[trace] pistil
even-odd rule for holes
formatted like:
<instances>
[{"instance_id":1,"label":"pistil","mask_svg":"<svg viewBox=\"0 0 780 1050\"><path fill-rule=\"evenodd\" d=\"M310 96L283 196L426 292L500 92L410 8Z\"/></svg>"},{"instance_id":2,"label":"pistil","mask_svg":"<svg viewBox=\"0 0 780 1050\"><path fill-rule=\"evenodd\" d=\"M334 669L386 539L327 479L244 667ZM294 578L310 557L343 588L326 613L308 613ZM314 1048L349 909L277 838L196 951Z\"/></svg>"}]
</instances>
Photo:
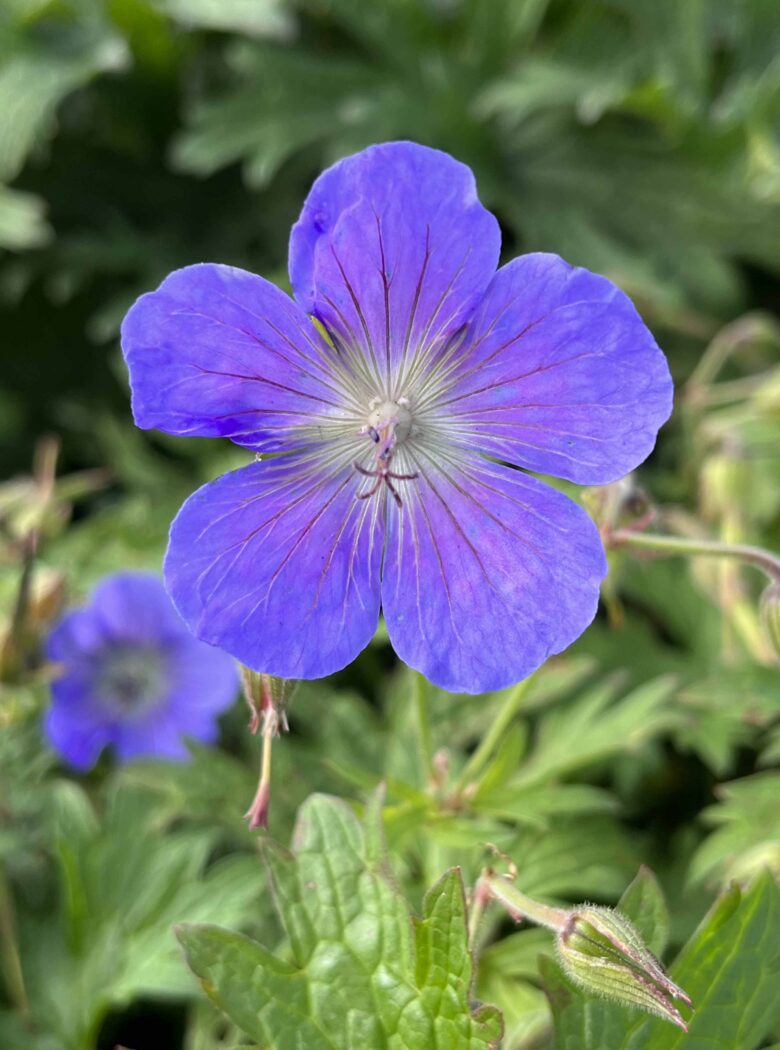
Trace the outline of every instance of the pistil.
<instances>
[{"instance_id":1,"label":"pistil","mask_svg":"<svg viewBox=\"0 0 780 1050\"><path fill-rule=\"evenodd\" d=\"M370 471L358 463L354 464L356 470L363 476L375 479L373 486L367 491L358 495L358 499L367 499L375 495L384 484L398 506L402 506L402 500L393 482L416 480L418 473L398 473L390 469L397 445L405 441L412 431L412 417L407 399L401 397L397 402L375 399L369 404L370 414L364 431L376 446L376 468Z\"/></svg>"}]
</instances>

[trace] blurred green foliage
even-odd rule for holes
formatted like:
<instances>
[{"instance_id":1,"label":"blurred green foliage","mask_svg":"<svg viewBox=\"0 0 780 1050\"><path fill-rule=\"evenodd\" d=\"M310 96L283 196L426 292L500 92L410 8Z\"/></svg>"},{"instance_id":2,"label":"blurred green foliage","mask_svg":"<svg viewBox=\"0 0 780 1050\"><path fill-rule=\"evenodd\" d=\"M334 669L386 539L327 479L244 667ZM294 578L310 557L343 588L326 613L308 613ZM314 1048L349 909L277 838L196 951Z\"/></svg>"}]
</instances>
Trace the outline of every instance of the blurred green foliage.
<instances>
[{"instance_id":1,"label":"blurred green foliage","mask_svg":"<svg viewBox=\"0 0 780 1050\"><path fill-rule=\"evenodd\" d=\"M188 766L140 763L117 773L109 759L77 784L42 745L39 724L47 693L39 641L64 601L79 601L102 575L127 566L159 569L170 519L194 486L244 461L235 447L142 434L132 427L116 339L126 306L174 267L205 259L242 265L283 283L287 236L312 179L330 160L375 141L406 137L446 149L475 168L481 197L503 223L505 256L543 248L609 275L631 293L669 355L678 388L677 409L651 461L617 499L651 509L666 531L780 548L780 21L775 0L207 0L6 0L0 6L0 307L3 335L0 414L0 500L0 943L0 1046L14 1050L110 1050L117 1041L140 1049L235 1050L245 1038L203 1000L176 953L173 923L213 921L257 937L277 961L291 955L241 815L251 799L259 758L240 705L226 717L220 750L198 750ZM654 868L663 892L641 876L624 903L655 948L675 951L688 942L674 973L696 1000L711 996L714 1013L701 1012L700 1045L751 1050L780 1035L768 990L780 935L776 891L762 871L780 876L780 697L778 660L759 624L760 579L734 563L645 560L613 550L601 616L571 651L546 665L525 690L474 699L427 689L435 778L420 755L413 674L396 664L382 633L352 667L328 682L304 684L291 707L291 733L275 745L271 832L287 844L301 803L314 791L331 792L360 810L381 781L385 784L384 831L403 912L423 913L425 893L456 865L472 887L491 843L515 859L522 890L550 899L615 902L643 862ZM538 953L550 951L545 933L512 927L490 908L477 934L477 998L501 1008L505 1050L557 1047L612 1050L582 1032L631 1032L626 1048L678 1046L675 1032L583 997ZM61 436L58 480L47 483L45 432ZM730 891L693 935L715 897L734 878L751 888ZM21 945L22 990L7 946ZM595 494L594 513L602 517L614 494Z\"/></svg>"}]
</instances>

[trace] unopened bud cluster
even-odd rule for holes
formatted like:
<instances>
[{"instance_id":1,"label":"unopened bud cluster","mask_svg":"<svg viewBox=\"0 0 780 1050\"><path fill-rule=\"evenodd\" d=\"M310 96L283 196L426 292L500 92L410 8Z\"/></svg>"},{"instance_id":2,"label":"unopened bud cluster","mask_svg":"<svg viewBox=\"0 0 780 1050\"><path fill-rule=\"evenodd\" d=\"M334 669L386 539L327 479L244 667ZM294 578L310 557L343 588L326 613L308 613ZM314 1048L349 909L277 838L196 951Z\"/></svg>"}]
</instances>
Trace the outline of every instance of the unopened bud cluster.
<instances>
[{"instance_id":1,"label":"unopened bud cluster","mask_svg":"<svg viewBox=\"0 0 780 1050\"><path fill-rule=\"evenodd\" d=\"M477 891L499 902L516 921L527 920L554 931L560 964L568 976L588 993L612 999L624 1005L638 1007L670 1021L687 1032L687 1026L673 1000L679 1000L690 1006L692 1000L668 977L659 961L647 947L633 923L621 913L599 905L584 905L571 909L557 908L531 899L515 887L512 877L500 876L487 869L478 882Z\"/></svg>"},{"instance_id":2,"label":"unopened bud cluster","mask_svg":"<svg viewBox=\"0 0 780 1050\"><path fill-rule=\"evenodd\" d=\"M242 665L240 670L244 692L251 714L249 729L254 734L261 733L263 741L262 766L256 794L245 816L251 829L267 828L270 799L272 742L279 731L288 731L286 710L299 682L292 680L287 680L254 671Z\"/></svg>"},{"instance_id":3,"label":"unopened bud cluster","mask_svg":"<svg viewBox=\"0 0 780 1050\"><path fill-rule=\"evenodd\" d=\"M242 665L240 669L244 694L251 711L250 731L254 734L261 730L274 736L280 729L287 730L286 711L298 685L297 680L287 680L254 671Z\"/></svg>"},{"instance_id":4,"label":"unopened bud cluster","mask_svg":"<svg viewBox=\"0 0 780 1050\"><path fill-rule=\"evenodd\" d=\"M669 1020L687 1031L687 1027L674 1002L675 998L691 1006L691 1001L685 992L670 980L660 963L645 945L633 924L622 914L605 907L587 905L570 912L566 923L556 939L559 959L567 975L586 991L646 1010Z\"/></svg>"}]
</instances>

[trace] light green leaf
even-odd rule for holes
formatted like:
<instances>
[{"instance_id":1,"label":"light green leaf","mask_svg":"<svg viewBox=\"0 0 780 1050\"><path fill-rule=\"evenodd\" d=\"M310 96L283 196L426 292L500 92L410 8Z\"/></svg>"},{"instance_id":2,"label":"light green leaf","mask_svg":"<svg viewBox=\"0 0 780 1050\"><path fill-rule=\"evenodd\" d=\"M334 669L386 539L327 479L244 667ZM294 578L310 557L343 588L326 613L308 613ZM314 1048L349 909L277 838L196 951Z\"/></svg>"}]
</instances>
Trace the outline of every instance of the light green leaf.
<instances>
[{"instance_id":1,"label":"light green leaf","mask_svg":"<svg viewBox=\"0 0 780 1050\"><path fill-rule=\"evenodd\" d=\"M539 968L538 958L541 951L550 949L553 940L549 931L534 927L529 927L496 941L479 953L476 992L479 1000L495 1003L503 1014L506 1030L503 1044L504 1050L541 1045L538 1036L550 1026L549 1010L543 992L538 988Z\"/></svg>"},{"instance_id":2,"label":"light green leaf","mask_svg":"<svg viewBox=\"0 0 780 1050\"><path fill-rule=\"evenodd\" d=\"M631 837L614 819L594 815L570 816L557 817L546 830L523 827L503 849L512 856L520 859L523 890L530 896L578 900L619 894L639 867L642 851L639 842Z\"/></svg>"},{"instance_id":3,"label":"light green leaf","mask_svg":"<svg viewBox=\"0 0 780 1050\"><path fill-rule=\"evenodd\" d=\"M768 771L715 787L720 801L704 811L703 819L715 829L702 844L691 861L689 876L693 882L715 881L725 883L732 879L744 879L766 867L780 874L780 808L777 801L780 796L780 773Z\"/></svg>"},{"instance_id":4,"label":"light green leaf","mask_svg":"<svg viewBox=\"0 0 780 1050\"><path fill-rule=\"evenodd\" d=\"M720 778L732 771L737 749L748 745L756 738L758 731L776 718L779 711L776 669L754 667L746 670L723 669L716 675L709 675L682 690L679 699L682 721L674 736L682 747L693 749Z\"/></svg>"},{"instance_id":5,"label":"light green leaf","mask_svg":"<svg viewBox=\"0 0 780 1050\"><path fill-rule=\"evenodd\" d=\"M479 790L472 801L474 808L481 814L512 820L520 824L528 824L544 829L548 828L552 819L562 816L574 816L578 814L614 813L620 804L608 791L586 784L552 784L510 786L483 793Z\"/></svg>"},{"instance_id":6,"label":"light green leaf","mask_svg":"<svg viewBox=\"0 0 780 1050\"><path fill-rule=\"evenodd\" d=\"M309 1015L310 1008L307 978L297 967L278 959L249 938L220 928L204 927L181 927L177 933L190 965L200 978L203 991L245 1032L265 1045L281 1047L310 1048L314 1050L338 1050L337 1045Z\"/></svg>"},{"instance_id":7,"label":"light green leaf","mask_svg":"<svg viewBox=\"0 0 780 1050\"><path fill-rule=\"evenodd\" d=\"M622 895L617 905L617 909L633 921L648 947L659 958L666 948L669 936L670 918L663 892L653 872L643 864L636 877Z\"/></svg>"},{"instance_id":8,"label":"light green leaf","mask_svg":"<svg viewBox=\"0 0 780 1050\"><path fill-rule=\"evenodd\" d=\"M770 875L764 873L744 892L735 885L716 902L671 969L671 977L691 996L694 1006L688 1035L654 1020L646 1021L623 1043L622 1050L733 1050L755 1050L780 1022L780 997L777 992L780 975L780 890Z\"/></svg>"},{"instance_id":9,"label":"light green leaf","mask_svg":"<svg viewBox=\"0 0 780 1050\"><path fill-rule=\"evenodd\" d=\"M282 960L248 938L213 927L185 926L178 931L189 962L207 995L252 1038L277 1050L302 1047L314 1050L355 1050L365 1047L407 1050L436 1045L475 1050L496 1047L502 1031L501 1017L494 1008L471 1009L472 960L467 945L464 892L459 871L450 871L425 897L422 918L414 922L385 870L375 801L367 817L365 831L345 803L323 796L313 796L301 807L293 840L293 854L271 843L264 849L276 900L289 940L289 956Z\"/></svg>"},{"instance_id":10,"label":"light green leaf","mask_svg":"<svg viewBox=\"0 0 780 1050\"><path fill-rule=\"evenodd\" d=\"M554 708L542 720L535 746L512 781L513 786L527 785L567 774L617 753L633 750L650 738L674 725L679 717L669 703L675 691L674 679L662 677L644 684L619 701L615 700L618 685L613 681L602 683L589 690L576 702Z\"/></svg>"},{"instance_id":11,"label":"light green leaf","mask_svg":"<svg viewBox=\"0 0 780 1050\"><path fill-rule=\"evenodd\" d=\"M44 219L45 204L39 197L0 185L0 247L15 250L41 246L51 238L51 231Z\"/></svg>"},{"instance_id":12,"label":"light green leaf","mask_svg":"<svg viewBox=\"0 0 780 1050\"><path fill-rule=\"evenodd\" d=\"M16 34L12 45L0 51L0 111L4 114L0 126L0 179L9 180L17 176L29 152L47 129L61 100L69 93L86 82L98 72L120 68L126 63L128 55L124 42L95 19L47 22L44 13L33 32L27 27Z\"/></svg>"},{"instance_id":13,"label":"light green leaf","mask_svg":"<svg viewBox=\"0 0 780 1050\"><path fill-rule=\"evenodd\" d=\"M255 0L161 0L159 7L162 12L186 27L221 30L239 33L252 37L288 37L294 27L289 12L285 9L281 0L264 0L260 3Z\"/></svg>"}]
</instances>

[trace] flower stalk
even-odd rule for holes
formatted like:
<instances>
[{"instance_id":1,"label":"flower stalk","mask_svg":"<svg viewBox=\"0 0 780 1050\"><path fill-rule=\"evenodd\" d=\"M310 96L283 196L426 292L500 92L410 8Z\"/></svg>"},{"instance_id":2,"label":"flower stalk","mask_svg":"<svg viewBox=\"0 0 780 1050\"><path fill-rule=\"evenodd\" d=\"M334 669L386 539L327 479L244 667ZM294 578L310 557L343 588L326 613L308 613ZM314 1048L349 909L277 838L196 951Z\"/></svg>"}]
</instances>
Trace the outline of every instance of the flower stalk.
<instances>
[{"instance_id":1,"label":"flower stalk","mask_svg":"<svg viewBox=\"0 0 780 1050\"><path fill-rule=\"evenodd\" d=\"M609 533L605 538L607 547L616 548L626 546L653 552L663 556L685 555L692 556L703 556L736 559L761 570L773 582L780 582L780 558L762 548L741 544L734 544L718 541L639 532L628 528L622 528Z\"/></svg>"},{"instance_id":2,"label":"flower stalk","mask_svg":"<svg viewBox=\"0 0 780 1050\"><path fill-rule=\"evenodd\" d=\"M572 908L559 908L531 899L514 885L513 876L501 876L489 869L480 876L474 895L478 910L475 925L479 922L487 898L499 902L516 922L524 919L553 931L559 961L566 974L585 991L603 998L610 998L625 1005L638 1007L666 1019L687 1032L687 1025L675 1004L676 999L691 1007L689 996L668 977L659 961L645 945L638 931L627 917L612 909L595 905L583 905Z\"/></svg>"},{"instance_id":3,"label":"flower stalk","mask_svg":"<svg viewBox=\"0 0 780 1050\"><path fill-rule=\"evenodd\" d=\"M251 714L249 729L253 735L261 733L263 742L262 749L261 771L255 796L245 816L251 829L267 829L270 803L273 740L280 732L289 730L286 712L290 700L297 687L297 682L255 672L242 666L241 675L245 695Z\"/></svg>"}]
</instances>

